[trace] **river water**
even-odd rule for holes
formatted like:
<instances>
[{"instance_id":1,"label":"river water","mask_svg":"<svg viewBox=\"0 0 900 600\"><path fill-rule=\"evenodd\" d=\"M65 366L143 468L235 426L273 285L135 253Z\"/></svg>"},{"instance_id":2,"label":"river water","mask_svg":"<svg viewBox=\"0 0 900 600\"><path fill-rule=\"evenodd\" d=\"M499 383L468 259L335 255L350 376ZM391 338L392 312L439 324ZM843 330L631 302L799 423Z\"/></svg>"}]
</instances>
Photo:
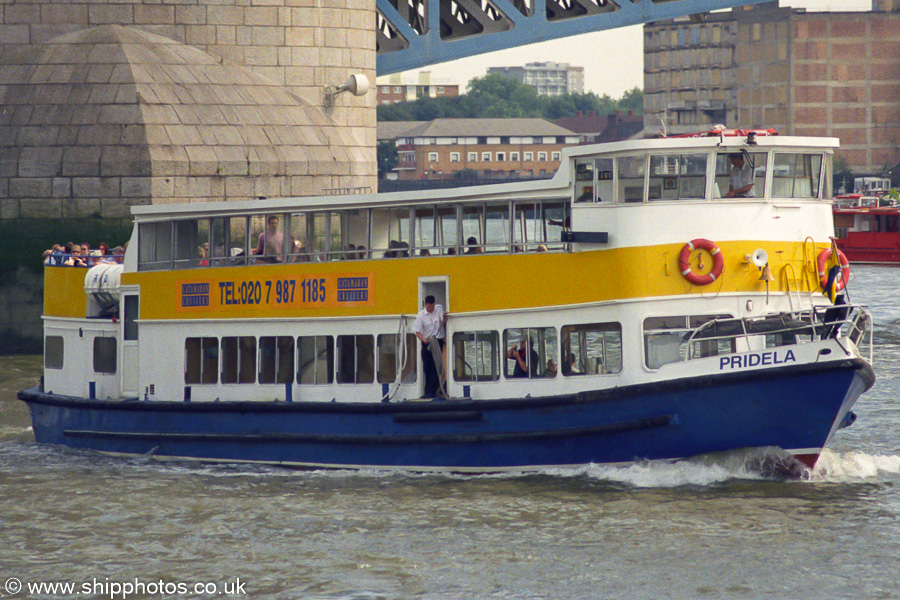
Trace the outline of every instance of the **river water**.
<instances>
[{"instance_id":1,"label":"river water","mask_svg":"<svg viewBox=\"0 0 900 600\"><path fill-rule=\"evenodd\" d=\"M747 466L758 462L755 453L736 453L716 459L622 468L592 467L519 476L443 476L390 472L308 472L266 467L197 464L111 457L34 444L26 407L15 399L15 390L34 385L40 373L40 356L0 357L0 598L90 598L419 599L844 599L900 598L900 304L900 268L859 266L849 288L852 301L869 305L875 319L877 384L856 403L857 423L838 433L813 473L803 481L782 481L762 476ZM44 584L76 586L52 590Z\"/></svg>"}]
</instances>

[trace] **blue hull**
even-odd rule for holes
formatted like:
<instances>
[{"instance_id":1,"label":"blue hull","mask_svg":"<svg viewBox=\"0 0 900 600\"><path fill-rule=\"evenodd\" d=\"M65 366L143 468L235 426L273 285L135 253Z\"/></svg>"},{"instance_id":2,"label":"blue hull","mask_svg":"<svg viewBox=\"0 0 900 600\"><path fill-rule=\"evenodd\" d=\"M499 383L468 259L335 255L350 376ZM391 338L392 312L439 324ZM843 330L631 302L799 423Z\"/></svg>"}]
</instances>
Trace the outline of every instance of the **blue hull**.
<instances>
[{"instance_id":1,"label":"blue hull","mask_svg":"<svg viewBox=\"0 0 900 600\"><path fill-rule=\"evenodd\" d=\"M794 367L761 372L721 375L539 399L372 404L352 403L285 403L235 402L199 403L91 400L47 394L34 389L20 392L18 397L30 406L36 441L106 452L231 461L254 461L328 467L402 467L428 469L486 470L682 458L700 454L752 447L774 446L815 459L856 400L875 381L872 370L864 361L845 361L839 365Z\"/></svg>"}]
</instances>

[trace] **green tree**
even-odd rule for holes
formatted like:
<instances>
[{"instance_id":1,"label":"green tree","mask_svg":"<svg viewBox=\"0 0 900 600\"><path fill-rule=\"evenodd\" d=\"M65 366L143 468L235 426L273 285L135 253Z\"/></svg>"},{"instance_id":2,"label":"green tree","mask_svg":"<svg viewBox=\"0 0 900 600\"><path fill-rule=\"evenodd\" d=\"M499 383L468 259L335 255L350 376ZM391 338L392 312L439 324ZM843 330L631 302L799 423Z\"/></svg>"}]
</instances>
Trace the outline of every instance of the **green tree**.
<instances>
[{"instance_id":1,"label":"green tree","mask_svg":"<svg viewBox=\"0 0 900 600\"><path fill-rule=\"evenodd\" d=\"M494 74L470 80L467 96L468 96L470 117L492 118L540 117L546 100L538 96L536 90L513 79L500 75Z\"/></svg>"},{"instance_id":2,"label":"green tree","mask_svg":"<svg viewBox=\"0 0 900 600\"><path fill-rule=\"evenodd\" d=\"M642 114L643 91L636 87L628 91L619 99L614 99L607 95L599 96L593 93L571 94L556 97L540 96L534 89L510 78L495 73L471 80L466 94L454 97L424 98L415 101L377 107L378 121L426 121L438 118L511 118L538 117L552 120L575 115L579 113L605 115L618 111Z\"/></svg>"},{"instance_id":3,"label":"green tree","mask_svg":"<svg viewBox=\"0 0 900 600\"><path fill-rule=\"evenodd\" d=\"M643 92L639 87L635 87L630 90L626 91L623 96L618 102L618 109L623 112L632 111L636 114L643 114Z\"/></svg>"},{"instance_id":4,"label":"green tree","mask_svg":"<svg viewBox=\"0 0 900 600\"><path fill-rule=\"evenodd\" d=\"M383 178L386 174L395 168L398 163L398 153L396 145L393 140L380 140L377 145L377 162L379 174L379 178Z\"/></svg>"}]
</instances>

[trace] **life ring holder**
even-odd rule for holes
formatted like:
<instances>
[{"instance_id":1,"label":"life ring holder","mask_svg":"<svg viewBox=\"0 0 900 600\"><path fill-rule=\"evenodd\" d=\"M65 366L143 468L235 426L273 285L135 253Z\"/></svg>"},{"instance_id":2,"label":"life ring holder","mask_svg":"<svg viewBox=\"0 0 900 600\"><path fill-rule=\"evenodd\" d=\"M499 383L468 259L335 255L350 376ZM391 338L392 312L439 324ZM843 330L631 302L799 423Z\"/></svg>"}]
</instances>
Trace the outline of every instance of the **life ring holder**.
<instances>
[{"instance_id":1,"label":"life ring holder","mask_svg":"<svg viewBox=\"0 0 900 600\"><path fill-rule=\"evenodd\" d=\"M828 268L825 266L832 255L832 248L826 248L819 253L817 259L817 270L820 284L824 290L828 282ZM840 249L836 249L841 270L841 277L835 281L835 291L840 291L849 283L850 271L848 259Z\"/></svg>"},{"instance_id":2,"label":"life ring holder","mask_svg":"<svg viewBox=\"0 0 900 600\"><path fill-rule=\"evenodd\" d=\"M689 282L695 285L704 286L712 283L722 276L724 269L724 256L716 244L710 240L699 238L691 241L684 245L679 256L679 268L683 277ZM696 249L700 249L708 251L713 258L713 266L709 273L705 274L699 274L693 271L690 262L691 253Z\"/></svg>"}]
</instances>

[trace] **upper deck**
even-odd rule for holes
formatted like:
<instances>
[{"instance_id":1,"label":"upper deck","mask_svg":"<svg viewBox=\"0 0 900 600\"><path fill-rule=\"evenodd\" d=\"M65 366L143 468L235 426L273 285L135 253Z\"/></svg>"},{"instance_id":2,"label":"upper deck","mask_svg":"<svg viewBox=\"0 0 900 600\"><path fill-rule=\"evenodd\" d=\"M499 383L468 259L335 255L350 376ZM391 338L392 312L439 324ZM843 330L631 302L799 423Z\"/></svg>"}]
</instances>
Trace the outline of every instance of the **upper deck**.
<instances>
[{"instance_id":1,"label":"upper deck","mask_svg":"<svg viewBox=\"0 0 900 600\"><path fill-rule=\"evenodd\" d=\"M723 239L794 239L797 231L792 218L800 206L831 199L831 159L837 139L776 136L755 138L721 136L696 138L666 138L567 148L558 172L552 180L389 194L308 197L133 207L139 251L126 258L126 272L293 262L315 262L464 254L509 254L533 251L574 251L674 243L698 235ZM728 198L731 153L741 153L753 174L753 187L748 197ZM815 210L803 216L808 235L826 237L831 234L830 211ZM278 225L267 232L267 224L275 217Z\"/></svg>"}]
</instances>

